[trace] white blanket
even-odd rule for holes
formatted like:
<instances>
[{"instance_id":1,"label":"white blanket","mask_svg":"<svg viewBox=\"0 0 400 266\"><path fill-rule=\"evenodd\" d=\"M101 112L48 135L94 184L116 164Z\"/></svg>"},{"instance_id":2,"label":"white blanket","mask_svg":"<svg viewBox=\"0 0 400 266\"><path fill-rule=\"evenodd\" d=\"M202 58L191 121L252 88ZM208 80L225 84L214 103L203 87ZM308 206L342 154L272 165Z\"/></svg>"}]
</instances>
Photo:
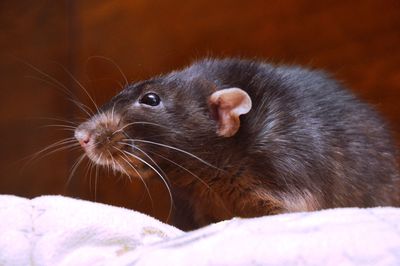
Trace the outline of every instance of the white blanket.
<instances>
[{"instance_id":1,"label":"white blanket","mask_svg":"<svg viewBox=\"0 0 400 266\"><path fill-rule=\"evenodd\" d=\"M45 196L30 200L13 196L0 196L0 265L400 265L400 209L392 208L380 208L362 209L352 208L327 210L309 213L296 213L249 219L235 219L219 223L194 231L186 233L143 214L125 209L58 196Z\"/></svg>"}]
</instances>

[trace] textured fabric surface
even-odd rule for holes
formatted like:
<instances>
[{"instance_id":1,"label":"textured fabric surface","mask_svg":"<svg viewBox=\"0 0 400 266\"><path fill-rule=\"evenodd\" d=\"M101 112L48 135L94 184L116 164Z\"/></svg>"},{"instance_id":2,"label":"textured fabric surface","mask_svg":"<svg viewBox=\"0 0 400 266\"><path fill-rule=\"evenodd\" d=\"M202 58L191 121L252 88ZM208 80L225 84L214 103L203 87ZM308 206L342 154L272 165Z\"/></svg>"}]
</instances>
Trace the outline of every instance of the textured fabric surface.
<instances>
[{"instance_id":1,"label":"textured fabric surface","mask_svg":"<svg viewBox=\"0 0 400 266\"><path fill-rule=\"evenodd\" d=\"M249 219L234 219L222 222L194 231L186 233L143 214L129 210L100 204L58 196L44 196L30 200L13 196L0 196L0 265L400 265L400 209L392 208L382 208L360 209L355 208L335 209L306 213L296 213Z\"/></svg>"}]
</instances>

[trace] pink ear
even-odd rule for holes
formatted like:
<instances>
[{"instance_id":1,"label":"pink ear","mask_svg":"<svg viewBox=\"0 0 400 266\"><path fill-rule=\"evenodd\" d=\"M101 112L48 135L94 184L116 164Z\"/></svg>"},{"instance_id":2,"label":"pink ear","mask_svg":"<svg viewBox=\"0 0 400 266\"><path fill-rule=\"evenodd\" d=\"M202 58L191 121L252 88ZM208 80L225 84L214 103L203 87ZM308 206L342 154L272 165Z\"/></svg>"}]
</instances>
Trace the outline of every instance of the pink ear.
<instances>
[{"instance_id":1,"label":"pink ear","mask_svg":"<svg viewBox=\"0 0 400 266\"><path fill-rule=\"evenodd\" d=\"M210 106L215 113L218 122L218 126L217 135L225 137L230 137L236 134L239 129L240 125L240 121L239 116L247 113L250 111L252 104L251 100L249 96L246 92L241 89L237 88L230 88L228 89L218 90L211 95L209 99Z\"/></svg>"}]
</instances>

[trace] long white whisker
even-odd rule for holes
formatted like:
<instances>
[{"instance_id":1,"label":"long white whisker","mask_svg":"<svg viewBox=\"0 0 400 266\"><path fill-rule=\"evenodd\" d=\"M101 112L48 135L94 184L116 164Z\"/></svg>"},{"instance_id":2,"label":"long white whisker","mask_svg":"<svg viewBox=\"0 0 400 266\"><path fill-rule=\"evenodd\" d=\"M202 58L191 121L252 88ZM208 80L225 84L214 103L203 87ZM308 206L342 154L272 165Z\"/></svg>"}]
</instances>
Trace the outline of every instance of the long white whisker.
<instances>
[{"instance_id":1,"label":"long white whisker","mask_svg":"<svg viewBox=\"0 0 400 266\"><path fill-rule=\"evenodd\" d=\"M85 169L86 169L85 171L84 180L87 181L88 176L87 176L91 167L93 163L92 160L89 159L87 164L86 165Z\"/></svg>"},{"instance_id":2,"label":"long white whisker","mask_svg":"<svg viewBox=\"0 0 400 266\"><path fill-rule=\"evenodd\" d=\"M76 161L71 168L71 172L69 176L65 185L68 186L69 186L70 182L71 181L74 174L83 160L85 159L86 155L87 154L82 154Z\"/></svg>"},{"instance_id":3,"label":"long white whisker","mask_svg":"<svg viewBox=\"0 0 400 266\"><path fill-rule=\"evenodd\" d=\"M38 159L38 160L51 155L57 152L64 151L64 150L68 150L68 149L72 151L77 149L81 147L80 146L79 144L69 144L69 145L61 147L58 148L52 151L42 155L36 159Z\"/></svg>"},{"instance_id":4,"label":"long white whisker","mask_svg":"<svg viewBox=\"0 0 400 266\"><path fill-rule=\"evenodd\" d=\"M33 119L49 120L52 120L66 123L77 126L80 124L72 121L71 121L59 118L47 117L33 117Z\"/></svg>"},{"instance_id":5,"label":"long white whisker","mask_svg":"<svg viewBox=\"0 0 400 266\"><path fill-rule=\"evenodd\" d=\"M93 58L98 58L109 61L110 62L114 64L114 65L119 71L125 82L125 86L127 86L129 84L128 80L126 76L123 72L122 70L117 63L113 60L109 58L103 56L97 55L93 55L95 56L91 56L87 59L89 60Z\"/></svg>"},{"instance_id":6,"label":"long white whisker","mask_svg":"<svg viewBox=\"0 0 400 266\"><path fill-rule=\"evenodd\" d=\"M169 162L175 165L184 170L193 176L197 179L209 189L212 190L210 186L202 179L197 175L193 173L193 172L176 162L162 155L152 151L148 151L148 152L160 157Z\"/></svg>"},{"instance_id":7,"label":"long white whisker","mask_svg":"<svg viewBox=\"0 0 400 266\"><path fill-rule=\"evenodd\" d=\"M110 151L108 149L107 151L111 159L113 172L114 176L115 174L116 167L115 160L112 155Z\"/></svg>"},{"instance_id":8,"label":"long white whisker","mask_svg":"<svg viewBox=\"0 0 400 266\"><path fill-rule=\"evenodd\" d=\"M92 192L92 176L93 168L97 167L96 166L96 164L92 162L91 165L89 173L89 191Z\"/></svg>"},{"instance_id":9,"label":"long white whisker","mask_svg":"<svg viewBox=\"0 0 400 266\"><path fill-rule=\"evenodd\" d=\"M47 84L53 87L54 87L64 93L68 96L67 100L71 101L73 103L79 108L87 114L90 116L88 117L92 116L88 113L87 109L90 110L91 113L94 113L93 112L89 107L77 100L76 101L77 98L67 87L57 80L53 78L54 80L49 81L38 77L28 75L24 77L38 80ZM50 78L52 78L48 75L45 77Z\"/></svg>"},{"instance_id":10,"label":"long white whisker","mask_svg":"<svg viewBox=\"0 0 400 266\"><path fill-rule=\"evenodd\" d=\"M139 148L139 147L136 146L134 147L133 148L139 151L149 159L160 171L164 176L168 176L166 174L159 165L155 162L153 158L150 157L146 152Z\"/></svg>"},{"instance_id":11,"label":"long white whisker","mask_svg":"<svg viewBox=\"0 0 400 266\"><path fill-rule=\"evenodd\" d=\"M74 99L67 99L73 103L81 110L90 117L93 115L94 115L94 113L91 108L81 102Z\"/></svg>"},{"instance_id":12,"label":"long white whisker","mask_svg":"<svg viewBox=\"0 0 400 266\"><path fill-rule=\"evenodd\" d=\"M113 132L113 135L119 132L123 132L125 128L126 128L133 125L142 124L152 125L168 129L169 128L155 123L143 121L137 121L135 122L129 123L125 125L121 128Z\"/></svg>"},{"instance_id":13,"label":"long white whisker","mask_svg":"<svg viewBox=\"0 0 400 266\"><path fill-rule=\"evenodd\" d=\"M54 127L58 127L62 128L71 129L75 130L76 128L76 126L72 126L59 124L48 124L50 125L46 125L39 127L41 128Z\"/></svg>"},{"instance_id":14,"label":"long white whisker","mask_svg":"<svg viewBox=\"0 0 400 266\"><path fill-rule=\"evenodd\" d=\"M70 144L66 143L60 143L47 148L46 149L39 152L30 157L28 157L29 159L24 164L21 168L20 172L24 172L26 168L30 167L33 163L53 154L61 151L70 149L71 151L77 149L79 145L80 144L74 143ZM54 148L54 150L49 151L51 150L50 149ZM66 146L61 146L64 145Z\"/></svg>"},{"instance_id":15,"label":"long white whisker","mask_svg":"<svg viewBox=\"0 0 400 266\"><path fill-rule=\"evenodd\" d=\"M180 152L198 160L206 165L218 170L223 171L223 170L209 163L195 155L191 153L186 151L169 145L163 144L156 142L146 140L138 139L122 139L125 140L142 143L146 143L150 144L167 148ZM126 145L131 146L133 144L125 143Z\"/></svg>"},{"instance_id":16,"label":"long white whisker","mask_svg":"<svg viewBox=\"0 0 400 266\"><path fill-rule=\"evenodd\" d=\"M99 174L99 166L98 168L100 161L101 163L101 159L103 155L102 152L97 159L96 164L95 175L96 173L95 177L95 181L94 194L94 200L96 203L97 199L97 190Z\"/></svg>"},{"instance_id":17,"label":"long white whisker","mask_svg":"<svg viewBox=\"0 0 400 266\"><path fill-rule=\"evenodd\" d=\"M97 157L96 162L97 163L95 164L100 165L101 159L103 157L103 153L102 153Z\"/></svg>"},{"instance_id":18,"label":"long white whisker","mask_svg":"<svg viewBox=\"0 0 400 266\"><path fill-rule=\"evenodd\" d=\"M51 144L41 150L40 150L32 155L28 156L26 159L30 158L28 162L27 163L31 162L32 161L40 155L50 150L59 146L65 145L73 143L77 142L76 141L74 138L70 137L70 138L63 139L54 143Z\"/></svg>"},{"instance_id":19,"label":"long white whisker","mask_svg":"<svg viewBox=\"0 0 400 266\"><path fill-rule=\"evenodd\" d=\"M111 115L111 120L114 121L114 115L115 107L116 103L114 103L112 108Z\"/></svg>"},{"instance_id":20,"label":"long white whisker","mask_svg":"<svg viewBox=\"0 0 400 266\"><path fill-rule=\"evenodd\" d=\"M202 183L213 193L218 196L217 198L220 202L227 213L232 214L232 212L227 208L225 203L217 192L212 189L211 186L210 186L198 176L186 168L170 159L160 154L150 151L149 152L151 153L161 157L162 158L170 162L186 171L191 174L195 177Z\"/></svg>"},{"instance_id":21,"label":"long white whisker","mask_svg":"<svg viewBox=\"0 0 400 266\"><path fill-rule=\"evenodd\" d=\"M57 128L54 130L61 131L75 132L75 129L63 128Z\"/></svg>"},{"instance_id":22,"label":"long white whisker","mask_svg":"<svg viewBox=\"0 0 400 266\"><path fill-rule=\"evenodd\" d=\"M161 156L172 163L185 170L192 174L194 176L205 185L208 189L209 187L209 191L219 196L219 194L214 191L208 184L199 177L193 173L189 170L173 161L161 155L157 154L155 154ZM225 202L221 199L223 198L218 197L219 200L226 211L231 214L231 211L226 207ZM138 148L134 145L126 142L119 142L120 144L124 144L133 148L133 149L137 149ZM133 141L133 142L138 140L135 139L131 139L133 140L128 139L126 140ZM158 143L156 144L160 144L161 146L165 146L162 144ZM211 165L214 168L219 169L215 167ZM154 153L154 152L149 151L149 152ZM141 142L141 139L140 141L137 142ZM164 145L167 146L169 145ZM173 148L175 147L170 147Z\"/></svg>"},{"instance_id":23,"label":"long white whisker","mask_svg":"<svg viewBox=\"0 0 400 266\"><path fill-rule=\"evenodd\" d=\"M161 179L166 186L167 189L169 194L170 200L170 207L167 219L168 222L172 213L173 201L172 193L168 183L158 170L156 169L150 164L149 163L138 156L135 155L129 152L116 148L120 151L128 155L129 155L145 164L146 165L154 171Z\"/></svg>"},{"instance_id":24,"label":"long white whisker","mask_svg":"<svg viewBox=\"0 0 400 266\"><path fill-rule=\"evenodd\" d=\"M66 144L67 143L76 142L75 138L71 137L67 138L66 138L56 142L52 144L51 144L43 149L35 153L35 154L39 154L44 152L45 151L57 146Z\"/></svg>"},{"instance_id":25,"label":"long white whisker","mask_svg":"<svg viewBox=\"0 0 400 266\"><path fill-rule=\"evenodd\" d=\"M55 87L60 90L64 93L72 98L76 98L74 94L63 84L55 78L34 66L33 65L26 62L22 62L27 65L40 74L49 79L49 80L42 79L38 77L32 76L30 76L28 75L24 77L28 78L35 79L46 83Z\"/></svg>"},{"instance_id":26,"label":"long white whisker","mask_svg":"<svg viewBox=\"0 0 400 266\"><path fill-rule=\"evenodd\" d=\"M110 176L110 162L108 158L106 160L107 172L107 176Z\"/></svg>"},{"instance_id":27,"label":"long white whisker","mask_svg":"<svg viewBox=\"0 0 400 266\"><path fill-rule=\"evenodd\" d=\"M69 70L68 70L62 65L56 62L54 62L58 65L70 76L79 87L83 90L90 100L94 105L98 113L99 112L100 114L100 111L97 105L89 93L86 89L72 74Z\"/></svg>"},{"instance_id":28,"label":"long white whisker","mask_svg":"<svg viewBox=\"0 0 400 266\"><path fill-rule=\"evenodd\" d=\"M96 163L95 170L95 176L94 191L94 201L97 202L97 188L98 182L99 168L97 164Z\"/></svg>"},{"instance_id":29,"label":"long white whisker","mask_svg":"<svg viewBox=\"0 0 400 266\"><path fill-rule=\"evenodd\" d=\"M129 174L124 168L117 160L116 163L119 167L119 168L122 172L122 174L125 174L128 178L130 182L132 182L132 178Z\"/></svg>"},{"instance_id":30,"label":"long white whisker","mask_svg":"<svg viewBox=\"0 0 400 266\"><path fill-rule=\"evenodd\" d=\"M149 196L151 202L152 208L153 212L154 210L154 202L149 189L144 179L138 170L126 159L123 157L129 158L125 155L127 154L122 153L120 158L124 160L136 173L137 174L144 185L145 188Z\"/></svg>"}]
</instances>

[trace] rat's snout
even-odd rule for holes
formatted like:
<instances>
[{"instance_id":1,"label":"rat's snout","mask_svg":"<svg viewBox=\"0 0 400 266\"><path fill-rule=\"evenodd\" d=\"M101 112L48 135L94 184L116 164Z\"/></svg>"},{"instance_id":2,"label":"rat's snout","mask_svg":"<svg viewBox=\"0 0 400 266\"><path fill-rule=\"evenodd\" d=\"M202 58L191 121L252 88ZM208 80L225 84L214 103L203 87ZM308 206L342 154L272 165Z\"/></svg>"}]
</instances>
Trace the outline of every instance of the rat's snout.
<instances>
[{"instance_id":1,"label":"rat's snout","mask_svg":"<svg viewBox=\"0 0 400 266\"><path fill-rule=\"evenodd\" d=\"M92 137L92 135L88 130L81 128L78 127L75 132L75 137L78 141L82 148L86 149L88 145L90 145Z\"/></svg>"},{"instance_id":2,"label":"rat's snout","mask_svg":"<svg viewBox=\"0 0 400 266\"><path fill-rule=\"evenodd\" d=\"M95 122L97 121L90 121L82 124L75 130L75 137L84 150L89 153L93 152L98 153L96 152L101 152L104 150L110 150L110 146L116 146L116 141L118 136L116 128L112 128L107 125L100 123Z\"/></svg>"},{"instance_id":3,"label":"rat's snout","mask_svg":"<svg viewBox=\"0 0 400 266\"><path fill-rule=\"evenodd\" d=\"M105 112L97 115L88 120L77 127L74 134L75 137L85 152L88 157L98 164L106 164L117 154L122 152L122 142L125 137L122 132L120 122L120 118L117 114Z\"/></svg>"}]
</instances>

